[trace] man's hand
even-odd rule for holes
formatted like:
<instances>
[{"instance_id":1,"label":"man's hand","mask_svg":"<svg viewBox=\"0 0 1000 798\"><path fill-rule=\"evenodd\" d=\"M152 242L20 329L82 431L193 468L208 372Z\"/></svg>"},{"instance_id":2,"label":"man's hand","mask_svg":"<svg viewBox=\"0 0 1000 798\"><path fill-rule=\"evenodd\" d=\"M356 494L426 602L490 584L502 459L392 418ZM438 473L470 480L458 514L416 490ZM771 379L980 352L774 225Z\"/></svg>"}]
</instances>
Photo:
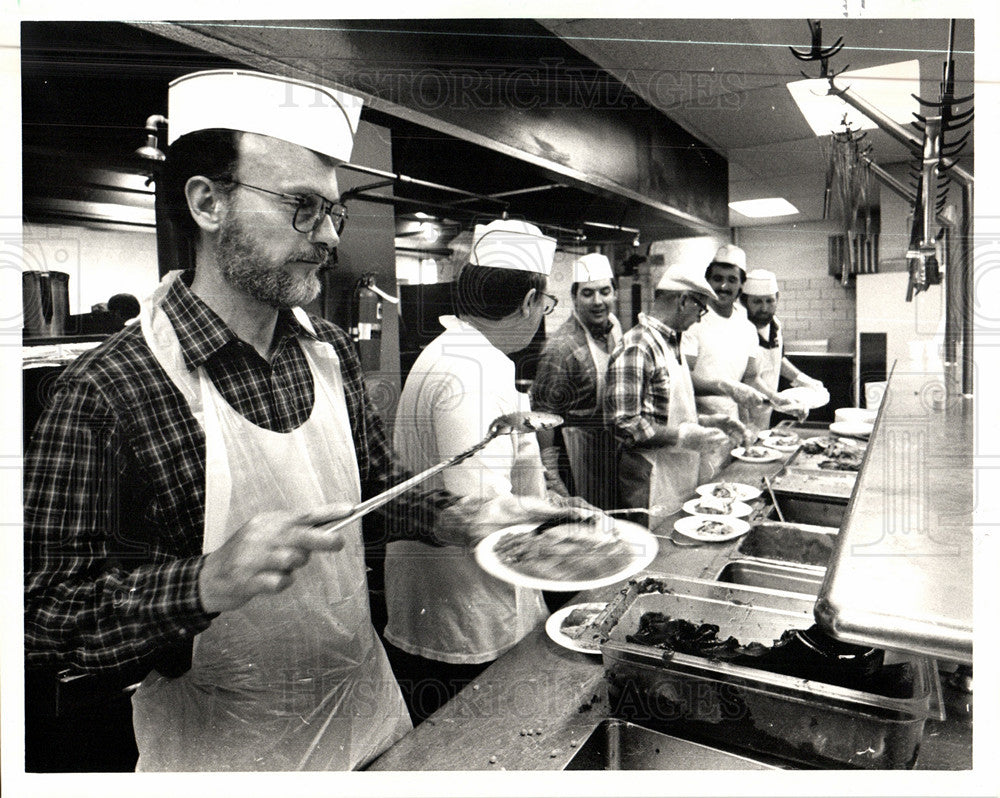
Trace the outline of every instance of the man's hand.
<instances>
[{"instance_id":1,"label":"man's hand","mask_svg":"<svg viewBox=\"0 0 1000 798\"><path fill-rule=\"evenodd\" d=\"M773 409L784 414L792 416L800 423L805 421L809 414L808 408L801 404L793 401L783 402L779 399L772 400Z\"/></svg>"},{"instance_id":2,"label":"man's hand","mask_svg":"<svg viewBox=\"0 0 1000 798\"><path fill-rule=\"evenodd\" d=\"M257 515L233 533L225 543L207 555L199 575L198 587L200 600L206 612L221 612L238 608L257 595L280 593L292 583L295 571L305 565L313 551L340 551L344 546L344 539L339 532L330 533L314 524L329 523L350 513L352 505L343 503L329 505L307 514L283 512L270 512Z\"/></svg>"},{"instance_id":3,"label":"man's hand","mask_svg":"<svg viewBox=\"0 0 1000 798\"><path fill-rule=\"evenodd\" d=\"M444 545L472 547L480 540L493 532L508 526L535 521L539 522L562 516L568 520L588 518L600 511L583 502L584 506L559 506L537 497L508 495L482 500L467 497L442 511L438 517L435 529L438 542Z\"/></svg>"},{"instance_id":4,"label":"man's hand","mask_svg":"<svg viewBox=\"0 0 1000 798\"><path fill-rule=\"evenodd\" d=\"M722 383L724 392L738 404L745 407L752 408L757 408L762 406L767 402L767 397L761 392L742 382L727 381Z\"/></svg>"},{"instance_id":5,"label":"man's hand","mask_svg":"<svg viewBox=\"0 0 1000 798\"><path fill-rule=\"evenodd\" d=\"M736 418L724 413L710 414L700 416L699 421L704 426L717 428L734 438L741 441L745 439L747 435L751 434L747 427Z\"/></svg>"},{"instance_id":6,"label":"man's hand","mask_svg":"<svg viewBox=\"0 0 1000 798\"><path fill-rule=\"evenodd\" d=\"M677 447L689 449L700 452L710 452L728 445L729 439L727 435L723 430L716 427L704 426L691 422L684 422L679 425L677 433Z\"/></svg>"}]
</instances>

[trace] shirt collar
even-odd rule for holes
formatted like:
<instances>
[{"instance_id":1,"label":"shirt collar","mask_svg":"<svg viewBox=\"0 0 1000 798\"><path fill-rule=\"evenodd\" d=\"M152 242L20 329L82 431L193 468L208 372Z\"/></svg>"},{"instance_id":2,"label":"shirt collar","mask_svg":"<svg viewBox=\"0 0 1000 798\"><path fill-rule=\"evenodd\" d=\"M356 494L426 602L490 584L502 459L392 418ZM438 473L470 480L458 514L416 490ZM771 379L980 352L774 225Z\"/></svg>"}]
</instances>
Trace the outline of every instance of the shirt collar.
<instances>
[{"instance_id":1,"label":"shirt collar","mask_svg":"<svg viewBox=\"0 0 1000 798\"><path fill-rule=\"evenodd\" d=\"M237 336L213 310L189 288L195 272L187 271L174 281L164 298L162 307L174 327L187 368L192 371L202 365L224 347L238 340ZM300 324L290 309L280 309L275 329L275 340L279 341L287 336L303 336L316 339L315 335Z\"/></svg>"},{"instance_id":2,"label":"shirt collar","mask_svg":"<svg viewBox=\"0 0 1000 798\"><path fill-rule=\"evenodd\" d=\"M639 313L639 321L652 329L660 333L669 343L678 344L680 339L678 333L658 319L645 313Z\"/></svg>"}]
</instances>

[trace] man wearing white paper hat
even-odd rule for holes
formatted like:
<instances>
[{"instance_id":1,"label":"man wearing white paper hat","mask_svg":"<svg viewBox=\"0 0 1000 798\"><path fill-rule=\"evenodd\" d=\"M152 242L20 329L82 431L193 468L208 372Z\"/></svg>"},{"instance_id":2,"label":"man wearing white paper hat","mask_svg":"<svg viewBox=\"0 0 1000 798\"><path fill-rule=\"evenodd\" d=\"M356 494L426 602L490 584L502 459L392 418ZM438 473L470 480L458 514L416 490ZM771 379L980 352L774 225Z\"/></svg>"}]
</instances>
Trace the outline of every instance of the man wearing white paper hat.
<instances>
[{"instance_id":1,"label":"man wearing white paper hat","mask_svg":"<svg viewBox=\"0 0 1000 798\"><path fill-rule=\"evenodd\" d=\"M697 410L691 376L681 346L682 337L707 310L707 303L716 300L716 295L699 268L679 263L668 268L657 284L649 314L639 314L639 324L624 334L622 345L612 354L607 377L606 414L620 443L619 460L619 481L621 506L648 508L652 516L661 518L678 510L706 474L702 459L727 446L730 434L740 434L743 426L724 414L700 414Z\"/></svg>"},{"instance_id":2,"label":"man wearing white paper hat","mask_svg":"<svg viewBox=\"0 0 1000 798\"><path fill-rule=\"evenodd\" d=\"M336 326L300 310L321 290L317 274L338 244L348 215L338 200L336 165L350 157L361 101L321 86L238 69L186 75L172 83L168 92L171 144L159 186L196 268L170 274L141 306L140 323L124 329L66 369L50 407L40 421L25 459L25 619L27 660L119 677L123 686L143 679L133 698L135 735L142 770L240 770L349 769L371 760L412 726L371 620L359 523L329 531L357 502L405 479L366 396L360 366L348 336ZM459 503L456 496L425 488L384 505L387 535L465 546L490 528L560 510L538 502Z\"/></svg>"},{"instance_id":3,"label":"man wearing white paper hat","mask_svg":"<svg viewBox=\"0 0 1000 798\"><path fill-rule=\"evenodd\" d=\"M744 310L737 302L746 278L746 254L739 246L727 244L720 247L704 273L718 297L709 303L708 311L698 324L694 325L684 339L684 351L690 365L699 411L707 413L724 413L735 419L749 419L749 413L763 407L767 401L781 401L759 381L757 370L758 349L756 331L747 319ZM727 460L728 454L722 450L707 458L714 476Z\"/></svg>"},{"instance_id":4,"label":"man wearing white paper hat","mask_svg":"<svg viewBox=\"0 0 1000 798\"><path fill-rule=\"evenodd\" d=\"M404 463L412 470L423 470L464 450L485 438L495 417L528 409L527 397L515 389L515 366L509 355L525 348L533 339L544 315L553 309L557 300L545 292L557 242L528 222L503 219L475 227L469 260L459 274L456 287L456 316L441 317L445 331L423 349L409 374L398 403L393 442ZM415 720L422 720L532 630L548 614L541 591L512 586L484 572L470 552L428 546L420 542L402 541L388 544L385 565L385 584L388 621L385 632L390 658ZM433 485L466 497L545 496L545 477L535 434L498 437L476 455L436 476Z\"/></svg>"},{"instance_id":5,"label":"man wearing white paper hat","mask_svg":"<svg viewBox=\"0 0 1000 798\"><path fill-rule=\"evenodd\" d=\"M616 285L610 262L601 253L589 253L573 263L573 280L570 289L574 309L569 319L548 339L531 388L533 409L559 414L565 422L560 428L539 433L543 459L550 474L558 474L563 484L555 488L579 496L596 505L611 508L615 500L614 452L612 435L604 423L603 400L607 366L611 354L622 339L621 324L613 312Z\"/></svg>"},{"instance_id":6,"label":"man wearing white paper hat","mask_svg":"<svg viewBox=\"0 0 1000 798\"><path fill-rule=\"evenodd\" d=\"M777 281L774 273L763 268L750 271L744 284L740 299L746 309L748 318L757 330L759 350L757 358L759 380L764 387L772 391L777 391L780 377L784 377L796 387L808 387L826 390L821 382L810 377L796 367L783 354L783 337L780 323L775 314L779 296ZM766 429L770 426L771 407L763 407L750 411L749 423L758 429ZM806 410L797 404L782 406L783 411L801 418Z\"/></svg>"}]
</instances>

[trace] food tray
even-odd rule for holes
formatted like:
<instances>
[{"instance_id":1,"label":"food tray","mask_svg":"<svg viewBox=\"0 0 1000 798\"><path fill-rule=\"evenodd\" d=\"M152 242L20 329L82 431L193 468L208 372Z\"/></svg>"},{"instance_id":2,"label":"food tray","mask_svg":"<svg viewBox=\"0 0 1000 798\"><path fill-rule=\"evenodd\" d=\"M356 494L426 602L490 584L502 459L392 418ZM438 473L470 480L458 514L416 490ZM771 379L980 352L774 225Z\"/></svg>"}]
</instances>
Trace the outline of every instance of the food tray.
<instances>
[{"instance_id":1,"label":"food tray","mask_svg":"<svg viewBox=\"0 0 1000 798\"><path fill-rule=\"evenodd\" d=\"M824 453L811 454L800 447L786 462L784 468L784 472L801 471L830 475L842 474L851 477L852 485L859 471L851 471L835 469L825 469L820 467L820 463L829 459ZM864 451L865 447L864 442L851 439L839 439L843 442L849 441L846 445L853 446ZM810 440L810 436L802 435L802 444ZM813 437L827 438L832 436L826 435L812 436Z\"/></svg>"},{"instance_id":2,"label":"food tray","mask_svg":"<svg viewBox=\"0 0 1000 798\"><path fill-rule=\"evenodd\" d=\"M847 504L856 483L857 472L835 471L816 469L802 469L790 464L770 480L773 492L791 497L812 496Z\"/></svg>"},{"instance_id":3,"label":"food tray","mask_svg":"<svg viewBox=\"0 0 1000 798\"><path fill-rule=\"evenodd\" d=\"M926 719L940 717L940 687L934 662L925 659L886 654L885 665L898 671L905 689L894 695L852 689L626 641L626 636L637 631L642 614L655 611L696 623L714 623L720 627L720 638L733 634L743 645L756 641L768 646L787 629L807 629L812 623L812 601L804 596L673 576L658 576L630 583L610 605L602 620L602 651L612 715L669 733L731 748L749 750L813 767L910 768L915 763Z\"/></svg>"},{"instance_id":4,"label":"food tray","mask_svg":"<svg viewBox=\"0 0 1000 798\"><path fill-rule=\"evenodd\" d=\"M736 557L772 562L793 563L803 567L825 569L834 549L838 529L833 527L779 522L760 522L753 525L750 531L739 543L735 553Z\"/></svg>"}]
</instances>

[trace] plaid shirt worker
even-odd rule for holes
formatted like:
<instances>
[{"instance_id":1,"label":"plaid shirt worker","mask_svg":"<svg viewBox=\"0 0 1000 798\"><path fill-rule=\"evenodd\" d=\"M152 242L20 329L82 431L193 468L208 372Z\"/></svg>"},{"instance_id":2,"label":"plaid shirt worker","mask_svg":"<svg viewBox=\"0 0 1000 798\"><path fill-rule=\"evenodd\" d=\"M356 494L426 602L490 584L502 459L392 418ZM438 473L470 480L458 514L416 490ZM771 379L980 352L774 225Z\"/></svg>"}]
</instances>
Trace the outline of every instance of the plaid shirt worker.
<instances>
[{"instance_id":1,"label":"plaid shirt worker","mask_svg":"<svg viewBox=\"0 0 1000 798\"><path fill-rule=\"evenodd\" d=\"M60 661L90 671L110 671L137 665L153 667L165 648L184 646L216 616L202 610L198 594L205 510L205 435L186 401L156 361L136 323L70 365L59 380L50 406L38 423L25 459L25 639L29 663ZM257 425L276 432L291 432L310 416L315 396L311 372L295 336L311 336L288 311L281 311L276 327L274 354L270 364L237 336L179 279L165 297L163 308L175 328L188 369L202 367L230 406ZM361 369L349 339L340 328L314 317L317 338L334 346L339 358L363 495L367 497L403 480L408 474L397 465L363 385ZM413 490L383 507L389 538L410 537L432 542L432 523L437 511L454 501L448 493Z\"/></svg>"},{"instance_id":2,"label":"plaid shirt worker","mask_svg":"<svg viewBox=\"0 0 1000 798\"><path fill-rule=\"evenodd\" d=\"M601 426L603 422L603 408L597 406L597 377L594 364L587 341L587 332L576 316L572 315L567 321L559 327L547 343L537 369L530 391L533 409L557 414L563 417L567 426Z\"/></svg>"},{"instance_id":3,"label":"plaid shirt worker","mask_svg":"<svg viewBox=\"0 0 1000 798\"><path fill-rule=\"evenodd\" d=\"M670 387L666 364L666 357L672 357L681 362L679 334L658 320L640 313L638 323L624 334L622 342L612 355L608 369L605 403L606 416L614 428L616 436L628 446L641 446L655 434L654 424L663 425L667 424ZM668 345L664 349L660 336Z\"/></svg>"}]
</instances>

